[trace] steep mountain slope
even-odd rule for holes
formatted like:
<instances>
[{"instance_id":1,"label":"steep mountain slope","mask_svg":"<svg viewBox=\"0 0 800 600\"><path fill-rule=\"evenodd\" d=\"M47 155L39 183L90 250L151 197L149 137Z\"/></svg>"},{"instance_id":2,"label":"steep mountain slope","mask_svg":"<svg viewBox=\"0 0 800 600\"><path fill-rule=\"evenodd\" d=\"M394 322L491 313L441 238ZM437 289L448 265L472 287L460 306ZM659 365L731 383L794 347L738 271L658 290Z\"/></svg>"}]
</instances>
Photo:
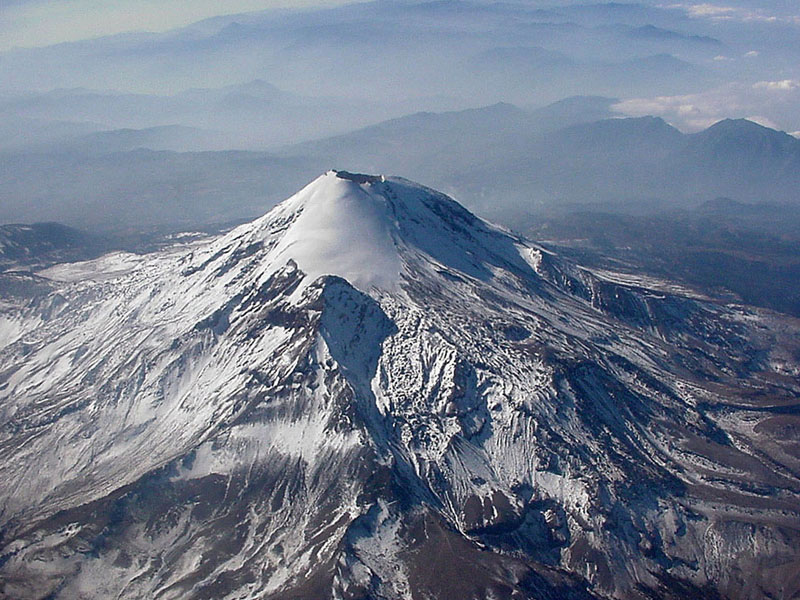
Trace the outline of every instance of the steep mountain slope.
<instances>
[{"instance_id":1,"label":"steep mountain slope","mask_svg":"<svg viewBox=\"0 0 800 600\"><path fill-rule=\"evenodd\" d=\"M401 179L329 172L260 219L218 238L141 257L118 254L45 271L55 291L2 309L0 326L0 596L8 598L579 598L796 597L800 592L800 455L797 448L800 340L796 323L759 310L717 305L676 287L584 270L475 217L448 197Z\"/></svg>"}]
</instances>

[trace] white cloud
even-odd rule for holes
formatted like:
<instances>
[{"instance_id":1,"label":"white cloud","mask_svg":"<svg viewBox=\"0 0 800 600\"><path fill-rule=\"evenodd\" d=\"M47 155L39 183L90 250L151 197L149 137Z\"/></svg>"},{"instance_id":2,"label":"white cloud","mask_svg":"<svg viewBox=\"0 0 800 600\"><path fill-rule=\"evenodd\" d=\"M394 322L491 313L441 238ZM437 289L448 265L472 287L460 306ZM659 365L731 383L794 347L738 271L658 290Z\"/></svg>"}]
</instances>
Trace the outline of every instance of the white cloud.
<instances>
[{"instance_id":1,"label":"white cloud","mask_svg":"<svg viewBox=\"0 0 800 600\"><path fill-rule=\"evenodd\" d=\"M800 88L800 81L788 79L775 81L763 81L753 84L753 89L758 89L772 91L791 91Z\"/></svg>"},{"instance_id":2,"label":"white cloud","mask_svg":"<svg viewBox=\"0 0 800 600\"><path fill-rule=\"evenodd\" d=\"M773 128L794 131L800 127L800 117L795 109L800 103L800 81L788 80L773 82L766 81L753 84L733 83L714 89L696 94L627 99L615 105L614 110L628 116L638 116L653 115L661 117L684 131L699 131L724 118L747 118Z\"/></svg>"},{"instance_id":3,"label":"white cloud","mask_svg":"<svg viewBox=\"0 0 800 600\"><path fill-rule=\"evenodd\" d=\"M662 96L651 98L635 98L622 101L613 107L616 111L628 116L636 117L649 115L660 116L681 129L688 131L694 131L704 129L718 120L715 115L717 111L710 109L702 99L691 95L684 96Z\"/></svg>"},{"instance_id":4,"label":"white cloud","mask_svg":"<svg viewBox=\"0 0 800 600\"><path fill-rule=\"evenodd\" d=\"M759 56L759 52L755 50L752 50L745 53L743 57L752 58Z\"/></svg>"},{"instance_id":5,"label":"white cloud","mask_svg":"<svg viewBox=\"0 0 800 600\"><path fill-rule=\"evenodd\" d=\"M215 0L12 0L0 0L0 51L16 47L33 47L78 40L131 31L165 31L213 16L277 8L297 8L305 6L341 4L345 0L227 0L223 2Z\"/></svg>"},{"instance_id":6,"label":"white cloud","mask_svg":"<svg viewBox=\"0 0 800 600\"><path fill-rule=\"evenodd\" d=\"M721 6L709 4L696 4L684 7L691 16L698 17L725 17L733 15L738 11L735 8L727 6Z\"/></svg>"},{"instance_id":7,"label":"white cloud","mask_svg":"<svg viewBox=\"0 0 800 600\"><path fill-rule=\"evenodd\" d=\"M760 22L769 23L787 23L800 25L800 15L784 14L779 15L766 13L762 10L753 10L746 8L734 6L705 3L693 4L682 3L678 4L665 5L669 8L684 10L690 17L724 21Z\"/></svg>"}]
</instances>

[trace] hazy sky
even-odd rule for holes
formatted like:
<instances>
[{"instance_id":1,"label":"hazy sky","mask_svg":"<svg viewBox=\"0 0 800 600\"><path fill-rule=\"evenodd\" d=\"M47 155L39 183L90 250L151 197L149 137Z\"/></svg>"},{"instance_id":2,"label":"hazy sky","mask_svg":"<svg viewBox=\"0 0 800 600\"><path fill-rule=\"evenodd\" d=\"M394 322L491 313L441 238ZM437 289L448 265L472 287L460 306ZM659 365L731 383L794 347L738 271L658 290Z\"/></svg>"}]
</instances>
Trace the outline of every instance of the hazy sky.
<instances>
[{"instance_id":1,"label":"hazy sky","mask_svg":"<svg viewBox=\"0 0 800 600\"><path fill-rule=\"evenodd\" d=\"M343 4L348 0L99 0L98 0L0 0L0 52L15 47L33 47L78 40L131 31L164 31L213 16L274 8L301 7ZM714 3L695 0L676 2L652 0L639 0L645 3L685 8L692 16L714 19L792 20L799 25L798 0L726 0ZM531 0L530 4L557 5L564 0Z\"/></svg>"},{"instance_id":2,"label":"hazy sky","mask_svg":"<svg viewBox=\"0 0 800 600\"><path fill-rule=\"evenodd\" d=\"M0 51L16 47L32 47L77 40L130 31L163 31L213 16L274 8L316 6L342 4L344 0L223 0L115 0L0 0Z\"/></svg>"}]
</instances>

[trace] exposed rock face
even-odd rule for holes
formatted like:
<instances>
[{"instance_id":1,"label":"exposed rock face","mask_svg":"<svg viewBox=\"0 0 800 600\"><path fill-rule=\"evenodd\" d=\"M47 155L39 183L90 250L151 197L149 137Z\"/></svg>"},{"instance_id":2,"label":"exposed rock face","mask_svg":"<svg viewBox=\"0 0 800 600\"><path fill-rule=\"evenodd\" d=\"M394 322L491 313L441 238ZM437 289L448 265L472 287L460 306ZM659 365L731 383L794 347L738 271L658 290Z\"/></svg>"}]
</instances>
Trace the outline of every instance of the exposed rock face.
<instances>
[{"instance_id":1,"label":"exposed rock face","mask_svg":"<svg viewBox=\"0 0 800 600\"><path fill-rule=\"evenodd\" d=\"M180 246L146 257L116 255L45 271L51 290L7 303L0 315L0 597L11 598L710 598L796 597L800 592L800 387L797 383L800 341L796 323L765 312L716 304L659 282L631 281L582 269L479 219L448 198L404 180L328 173L265 216L209 243Z\"/></svg>"}]
</instances>

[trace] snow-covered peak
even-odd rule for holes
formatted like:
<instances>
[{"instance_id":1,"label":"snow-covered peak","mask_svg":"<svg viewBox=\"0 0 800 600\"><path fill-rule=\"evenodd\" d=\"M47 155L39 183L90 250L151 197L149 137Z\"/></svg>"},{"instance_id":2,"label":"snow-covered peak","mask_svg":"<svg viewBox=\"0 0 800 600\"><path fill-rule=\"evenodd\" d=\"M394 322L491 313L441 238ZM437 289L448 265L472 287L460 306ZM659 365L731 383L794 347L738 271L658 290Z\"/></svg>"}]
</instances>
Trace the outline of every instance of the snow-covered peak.
<instances>
[{"instance_id":1,"label":"snow-covered peak","mask_svg":"<svg viewBox=\"0 0 800 600\"><path fill-rule=\"evenodd\" d=\"M234 237L244 237L246 243L269 239L271 272L293 261L308 277L309 282L322 275L337 275L363 291L374 288L394 289L409 261L420 260L439 269L455 270L480 279L491 277L490 265L515 265L525 267L513 238L505 232L483 221L443 194L401 178L356 174L343 171L328 171L260 219L233 232Z\"/></svg>"},{"instance_id":2,"label":"snow-covered peak","mask_svg":"<svg viewBox=\"0 0 800 600\"><path fill-rule=\"evenodd\" d=\"M292 218L292 222L271 254L277 266L281 266L292 260L312 279L327 274L340 276L360 288L392 286L399 276L401 266L392 225L391 207L379 188L373 185L374 181L358 180L330 171L314 181L263 218L262 224L272 223L276 219Z\"/></svg>"}]
</instances>

